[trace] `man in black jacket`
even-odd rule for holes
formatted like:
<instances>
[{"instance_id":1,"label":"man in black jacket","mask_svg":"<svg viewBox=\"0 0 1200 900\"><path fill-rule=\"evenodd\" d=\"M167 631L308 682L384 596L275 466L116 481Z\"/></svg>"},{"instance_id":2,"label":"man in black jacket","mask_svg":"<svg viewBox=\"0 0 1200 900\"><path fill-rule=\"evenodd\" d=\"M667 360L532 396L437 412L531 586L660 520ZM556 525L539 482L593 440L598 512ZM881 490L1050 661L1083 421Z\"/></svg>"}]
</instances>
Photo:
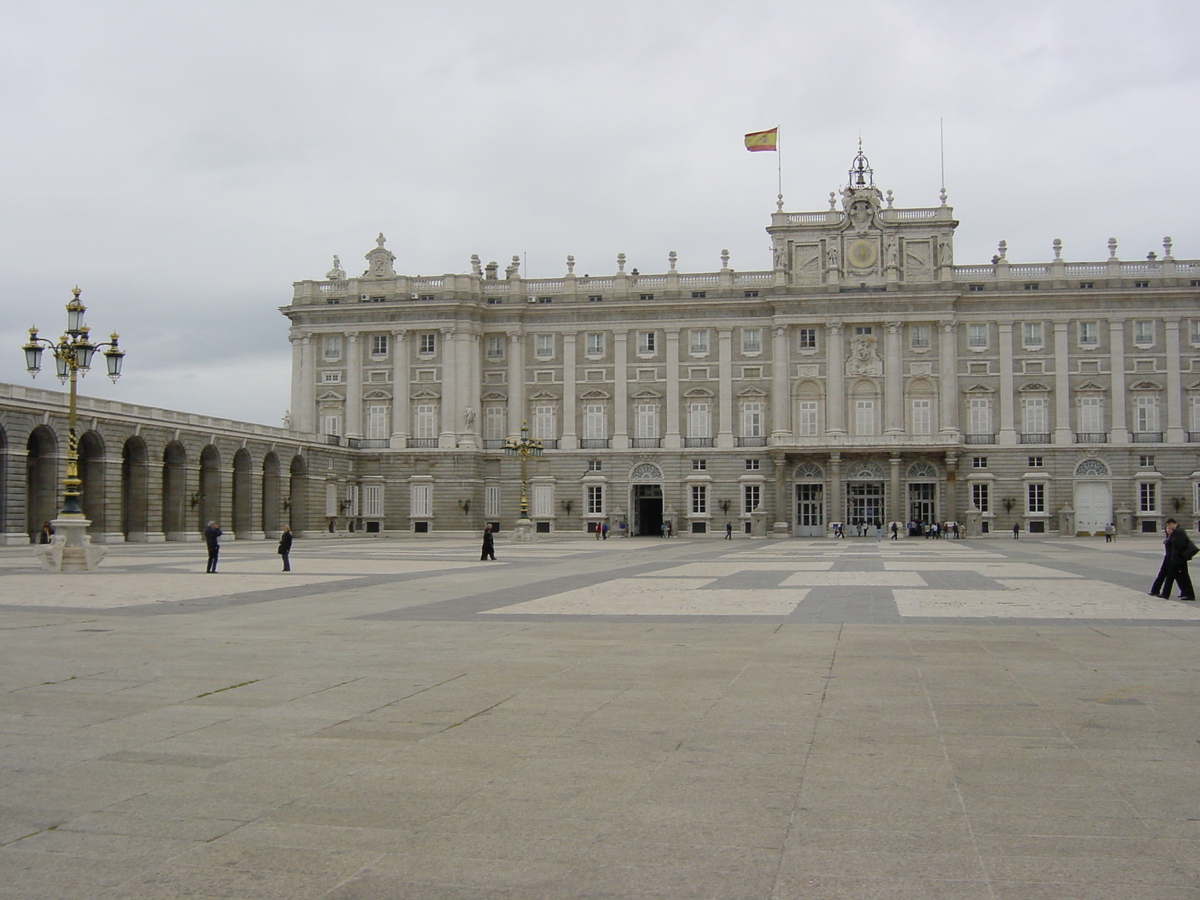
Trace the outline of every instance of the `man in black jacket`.
<instances>
[{"instance_id":1,"label":"man in black jacket","mask_svg":"<svg viewBox=\"0 0 1200 900\"><path fill-rule=\"evenodd\" d=\"M207 526L204 531L204 536L208 552L208 557L206 573L216 573L219 553L219 539L223 532L217 525L215 521L209 521Z\"/></svg>"},{"instance_id":2,"label":"man in black jacket","mask_svg":"<svg viewBox=\"0 0 1200 900\"><path fill-rule=\"evenodd\" d=\"M282 556L283 572L290 572L290 563L289 556L293 541L293 534L289 525L285 525L281 536L277 553Z\"/></svg>"},{"instance_id":3,"label":"man in black jacket","mask_svg":"<svg viewBox=\"0 0 1200 900\"><path fill-rule=\"evenodd\" d=\"M1167 539L1165 543L1168 568L1168 572L1163 584L1161 596L1166 599L1170 598L1172 584L1177 583L1180 590L1179 600L1194 601L1195 597L1188 567L1188 553L1191 543L1184 530L1172 517L1166 520Z\"/></svg>"}]
</instances>

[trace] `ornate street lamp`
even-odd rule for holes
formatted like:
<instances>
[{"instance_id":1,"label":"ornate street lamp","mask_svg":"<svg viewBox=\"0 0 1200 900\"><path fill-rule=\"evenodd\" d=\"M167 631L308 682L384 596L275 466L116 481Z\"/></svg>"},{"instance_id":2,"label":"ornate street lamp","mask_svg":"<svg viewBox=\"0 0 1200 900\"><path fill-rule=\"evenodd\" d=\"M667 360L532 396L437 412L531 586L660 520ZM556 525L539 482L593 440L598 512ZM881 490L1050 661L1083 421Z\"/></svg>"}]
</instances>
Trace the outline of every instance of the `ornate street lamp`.
<instances>
[{"instance_id":1,"label":"ornate street lamp","mask_svg":"<svg viewBox=\"0 0 1200 900\"><path fill-rule=\"evenodd\" d=\"M506 456L520 456L520 465L521 487L519 522L528 523L527 474L527 460L529 456L542 456L543 448L540 440L530 438L528 425L523 420L521 430L521 440L507 439L504 448Z\"/></svg>"},{"instance_id":2,"label":"ornate street lamp","mask_svg":"<svg viewBox=\"0 0 1200 900\"><path fill-rule=\"evenodd\" d=\"M82 551L84 543L82 534L87 525L80 503L82 482L79 476L78 455L78 440L76 431L77 381L90 370L94 353L103 347L108 376L115 382L120 377L124 353L119 347L117 333L112 333L109 342L91 343L88 329L83 318L86 308L80 301L81 289L77 286L72 290L73 298L66 306L68 317L67 329L57 342L39 336L37 326L29 328L29 341L23 345L27 370L35 378L41 368L41 353L49 349L54 357L57 376L62 383L69 383L68 432L66 475L63 481L63 505L56 523L56 531L65 527L64 543L68 548L76 546ZM60 558L55 568L67 568L65 559Z\"/></svg>"}]
</instances>

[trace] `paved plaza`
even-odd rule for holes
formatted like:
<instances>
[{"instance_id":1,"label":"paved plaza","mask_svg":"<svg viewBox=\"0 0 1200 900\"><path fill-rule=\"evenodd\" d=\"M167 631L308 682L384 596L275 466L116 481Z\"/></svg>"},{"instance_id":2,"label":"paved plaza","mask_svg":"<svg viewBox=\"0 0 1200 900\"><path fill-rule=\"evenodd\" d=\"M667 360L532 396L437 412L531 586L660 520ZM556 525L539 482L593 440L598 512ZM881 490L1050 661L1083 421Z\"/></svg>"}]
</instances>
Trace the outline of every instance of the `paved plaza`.
<instances>
[{"instance_id":1,"label":"paved plaza","mask_svg":"<svg viewBox=\"0 0 1200 900\"><path fill-rule=\"evenodd\" d=\"M203 545L113 545L100 573L68 576L38 572L31 548L0 548L0 899L452 900L586 898L1090 900L1200 900L1200 609L1146 595L1163 553L1158 538L936 541L562 538L516 546L499 536L496 562L480 563L477 539L441 537L296 541L292 573L281 574L273 543L225 541L218 575L205 575Z\"/></svg>"}]
</instances>

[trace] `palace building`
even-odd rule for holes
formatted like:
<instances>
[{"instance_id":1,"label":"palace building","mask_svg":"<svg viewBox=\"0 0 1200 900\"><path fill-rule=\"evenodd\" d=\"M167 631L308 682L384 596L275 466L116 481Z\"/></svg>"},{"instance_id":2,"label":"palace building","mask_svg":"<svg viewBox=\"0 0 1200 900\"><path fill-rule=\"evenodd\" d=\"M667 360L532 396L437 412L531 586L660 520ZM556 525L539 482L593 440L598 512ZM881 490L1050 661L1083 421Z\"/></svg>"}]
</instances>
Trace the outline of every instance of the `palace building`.
<instances>
[{"instance_id":1,"label":"palace building","mask_svg":"<svg viewBox=\"0 0 1200 900\"><path fill-rule=\"evenodd\" d=\"M957 522L969 536L1010 530L1067 535L1158 531L1168 515L1196 524L1200 505L1200 260L1175 260L1170 237L1144 261L1122 261L1110 239L1107 260L1067 263L1057 240L1047 262L1011 263L1003 241L990 263L957 265L952 257L956 222L943 190L938 205L902 208L878 188L862 152L824 210L770 215L771 268L736 272L725 253L716 272L682 273L671 251L665 273L641 274L618 255L614 274L576 275L572 256L559 279L526 279L515 256L505 269L472 256L470 273L421 278L400 274L381 234L361 275L349 278L337 260L323 280L298 281L284 315L291 321L292 385L288 428L276 428L81 397L78 445L83 507L94 541L197 540L206 520L215 518L237 539L275 538L285 521L301 533L424 533L513 527L521 508L523 470L529 511L538 531L585 533L606 522L614 534L659 534L665 522L682 535L826 536L835 522ZM0 542L31 540L59 508L67 438L64 394L0 384Z\"/></svg>"},{"instance_id":2,"label":"palace building","mask_svg":"<svg viewBox=\"0 0 1200 900\"><path fill-rule=\"evenodd\" d=\"M670 252L665 273L642 275L619 255L613 275L576 275L571 256L560 279L524 279L517 256L503 270L472 255L470 275L402 276L381 234L360 277L348 277L337 259L324 280L297 281L289 307L293 363L290 428L329 451L340 447L353 461L351 476L326 484L325 515L362 530L414 532L513 525L521 500L520 460L504 447L527 436L543 449L527 460L528 509L539 531L586 531L604 522L635 534L657 534L665 520L679 533L725 532L807 536L827 534L833 522L959 522L972 535L1018 526L1031 533L1098 534L1110 521L1123 533L1158 530L1165 516L1196 518L1200 498L1200 261L1174 259L1170 237L1146 261L1121 261L1114 238L1104 261L1071 263L1056 240L1048 262L1010 263L1003 241L991 262L958 266L952 258L956 221L943 189L938 205L902 209L878 187L861 151L840 194L830 193L827 210L771 214L771 268L736 272L725 253L716 272L682 273Z\"/></svg>"}]
</instances>

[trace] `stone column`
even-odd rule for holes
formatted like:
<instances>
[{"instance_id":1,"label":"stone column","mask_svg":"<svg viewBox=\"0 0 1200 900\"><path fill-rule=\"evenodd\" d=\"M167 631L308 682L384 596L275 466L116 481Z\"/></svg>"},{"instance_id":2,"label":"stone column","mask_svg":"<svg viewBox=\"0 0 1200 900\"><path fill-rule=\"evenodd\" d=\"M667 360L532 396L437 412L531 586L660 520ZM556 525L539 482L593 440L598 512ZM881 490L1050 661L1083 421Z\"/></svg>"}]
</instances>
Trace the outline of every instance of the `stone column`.
<instances>
[{"instance_id":1,"label":"stone column","mask_svg":"<svg viewBox=\"0 0 1200 900\"><path fill-rule=\"evenodd\" d=\"M957 512L957 477L958 455L957 451L949 451L946 455L945 463L946 469L946 475L945 496L943 500L942 521L960 521ZM971 535L977 537L977 531Z\"/></svg>"},{"instance_id":2,"label":"stone column","mask_svg":"<svg viewBox=\"0 0 1200 900\"><path fill-rule=\"evenodd\" d=\"M523 334L518 331L509 331L507 335L509 343L508 372L508 440L520 440L522 423L525 418L525 375Z\"/></svg>"},{"instance_id":3,"label":"stone column","mask_svg":"<svg viewBox=\"0 0 1200 900\"><path fill-rule=\"evenodd\" d=\"M1013 322L998 322L999 336L1000 393L999 400L1000 427L997 440L999 445L1014 446L1018 443L1014 422L1014 374L1013 343Z\"/></svg>"},{"instance_id":4,"label":"stone column","mask_svg":"<svg viewBox=\"0 0 1200 900\"><path fill-rule=\"evenodd\" d=\"M563 384L561 449L573 450L578 448L577 424L576 375L577 337L576 333L564 333L563 338Z\"/></svg>"},{"instance_id":5,"label":"stone column","mask_svg":"<svg viewBox=\"0 0 1200 900\"><path fill-rule=\"evenodd\" d=\"M826 413L826 432L830 434L844 435L846 431L845 418L845 390L844 385L845 365L842 332L844 326L839 320L826 324L826 366L827 370Z\"/></svg>"},{"instance_id":6,"label":"stone column","mask_svg":"<svg viewBox=\"0 0 1200 900\"><path fill-rule=\"evenodd\" d=\"M959 405L957 335L957 323L953 319L940 321L939 350L939 420L939 431L943 434L957 434L959 430L958 413Z\"/></svg>"},{"instance_id":7,"label":"stone column","mask_svg":"<svg viewBox=\"0 0 1200 900\"><path fill-rule=\"evenodd\" d=\"M889 505L890 511L890 520L885 526L894 521L906 522L908 516L904 515L901 476L901 458L897 456L889 457L891 501ZM890 537L890 533L884 536Z\"/></svg>"},{"instance_id":8,"label":"stone column","mask_svg":"<svg viewBox=\"0 0 1200 900\"><path fill-rule=\"evenodd\" d=\"M315 361L315 343L312 334L304 334L301 339L303 361L301 371L301 385L300 420L296 430L313 435L319 432L319 422L316 404L317 376Z\"/></svg>"},{"instance_id":9,"label":"stone column","mask_svg":"<svg viewBox=\"0 0 1200 900\"><path fill-rule=\"evenodd\" d=\"M844 494L841 473L841 452L835 451L830 454L829 468L830 478L830 496L828 500L828 508L830 512L829 522L845 522L844 515Z\"/></svg>"},{"instance_id":10,"label":"stone column","mask_svg":"<svg viewBox=\"0 0 1200 900\"><path fill-rule=\"evenodd\" d=\"M1166 383L1166 427L1165 440L1170 443L1183 443L1186 439L1182 416L1183 404L1181 376L1181 357L1180 320L1168 318L1165 322L1165 337L1167 376Z\"/></svg>"},{"instance_id":11,"label":"stone column","mask_svg":"<svg viewBox=\"0 0 1200 900\"><path fill-rule=\"evenodd\" d=\"M789 533L789 522L793 519L790 500L788 496L788 474L789 466L786 457L780 456L774 460L776 480L775 513L775 519L772 531L772 537L787 537Z\"/></svg>"},{"instance_id":12,"label":"stone column","mask_svg":"<svg viewBox=\"0 0 1200 900\"><path fill-rule=\"evenodd\" d=\"M886 322L884 370L884 434L904 434L904 408L901 333L902 323L898 322Z\"/></svg>"},{"instance_id":13,"label":"stone column","mask_svg":"<svg viewBox=\"0 0 1200 900\"><path fill-rule=\"evenodd\" d=\"M1125 319L1120 319L1109 320L1110 360L1111 371L1110 380L1110 400L1111 404L1110 425L1110 444L1129 444L1129 434L1127 408L1125 348ZM1168 368L1171 361L1168 353Z\"/></svg>"},{"instance_id":14,"label":"stone column","mask_svg":"<svg viewBox=\"0 0 1200 900\"><path fill-rule=\"evenodd\" d=\"M678 449L682 447L680 420L679 353L680 332L678 328L669 328L665 330L666 346L666 429L664 437L664 447L668 449Z\"/></svg>"},{"instance_id":15,"label":"stone column","mask_svg":"<svg viewBox=\"0 0 1200 900\"><path fill-rule=\"evenodd\" d=\"M718 365L719 369L718 388L718 427L716 441L716 448L730 449L734 448L733 413L732 359L732 328L718 328Z\"/></svg>"},{"instance_id":16,"label":"stone column","mask_svg":"<svg viewBox=\"0 0 1200 900\"><path fill-rule=\"evenodd\" d=\"M362 374L362 346L359 332L346 332L346 362L347 374L345 408L345 434L347 438L363 438L362 420L363 403Z\"/></svg>"},{"instance_id":17,"label":"stone column","mask_svg":"<svg viewBox=\"0 0 1200 900\"><path fill-rule=\"evenodd\" d=\"M306 371L304 356L304 337L293 328L288 335L292 350L292 363L289 420L289 427L293 430L299 431L306 420L305 410L303 409L304 395L303 387L305 378L314 378L316 373Z\"/></svg>"},{"instance_id":18,"label":"stone column","mask_svg":"<svg viewBox=\"0 0 1200 900\"><path fill-rule=\"evenodd\" d=\"M790 359L789 326L776 324L773 328L771 422L770 441L772 445L792 443L792 436L790 389Z\"/></svg>"},{"instance_id":19,"label":"stone column","mask_svg":"<svg viewBox=\"0 0 1200 900\"><path fill-rule=\"evenodd\" d=\"M453 327L440 328L440 339L442 347L440 428L438 442L438 448L453 448L457 446L457 424L462 412L458 396L459 380L457 376L457 330Z\"/></svg>"},{"instance_id":20,"label":"stone column","mask_svg":"<svg viewBox=\"0 0 1200 900\"><path fill-rule=\"evenodd\" d=\"M1053 439L1054 445L1069 445L1073 443L1070 412L1070 392L1068 348L1069 322L1054 322L1055 358L1055 424Z\"/></svg>"},{"instance_id":21,"label":"stone column","mask_svg":"<svg viewBox=\"0 0 1200 900\"><path fill-rule=\"evenodd\" d=\"M614 351L614 412L612 449L628 450L630 445L628 427L628 332L623 330L613 331Z\"/></svg>"},{"instance_id":22,"label":"stone column","mask_svg":"<svg viewBox=\"0 0 1200 900\"><path fill-rule=\"evenodd\" d=\"M402 329L392 331L392 339L394 348L392 386L393 391L392 404L392 433L390 443L391 449L404 449L407 445L407 440L411 436L410 413L410 345L407 331Z\"/></svg>"},{"instance_id":23,"label":"stone column","mask_svg":"<svg viewBox=\"0 0 1200 900\"><path fill-rule=\"evenodd\" d=\"M454 371L456 404L455 422L458 446L473 449L481 446L478 438L479 416L479 337L471 327L463 327L456 330L455 367ZM469 408L471 415L466 414Z\"/></svg>"}]
</instances>

